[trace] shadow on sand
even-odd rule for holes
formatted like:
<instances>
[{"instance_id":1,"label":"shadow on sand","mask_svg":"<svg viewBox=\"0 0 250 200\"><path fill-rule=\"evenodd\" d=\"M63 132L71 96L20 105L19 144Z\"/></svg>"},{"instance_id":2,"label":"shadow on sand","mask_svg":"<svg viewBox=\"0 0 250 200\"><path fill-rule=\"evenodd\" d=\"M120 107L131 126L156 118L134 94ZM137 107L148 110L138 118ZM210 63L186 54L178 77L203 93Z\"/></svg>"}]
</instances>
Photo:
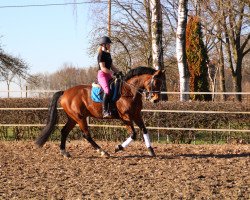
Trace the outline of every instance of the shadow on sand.
<instances>
[{"instance_id":1,"label":"shadow on sand","mask_svg":"<svg viewBox=\"0 0 250 200\"><path fill-rule=\"evenodd\" d=\"M171 155L173 156L169 155L159 155L158 157L162 159L172 159L181 157L192 158L215 158L222 159L237 158L246 157L250 157L250 153L231 154L210 154L212 153L208 154L196 154L192 153L194 154L183 154Z\"/></svg>"},{"instance_id":2,"label":"shadow on sand","mask_svg":"<svg viewBox=\"0 0 250 200\"><path fill-rule=\"evenodd\" d=\"M118 159L127 158L127 159L131 158L131 159L135 158L139 158L144 159L144 158L159 159L176 159L181 157L188 158L192 158L196 159L201 158L215 158L222 159L239 158L244 158L249 157L250 159L250 153L245 153L233 154L227 153L229 154L197 154L193 153L191 154L184 154L168 155L164 155L160 154L155 156L157 157L152 157L148 155L120 155L122 156L116 155L111 155L110 158L114 158Z\"/></svg>"}]
</instances>

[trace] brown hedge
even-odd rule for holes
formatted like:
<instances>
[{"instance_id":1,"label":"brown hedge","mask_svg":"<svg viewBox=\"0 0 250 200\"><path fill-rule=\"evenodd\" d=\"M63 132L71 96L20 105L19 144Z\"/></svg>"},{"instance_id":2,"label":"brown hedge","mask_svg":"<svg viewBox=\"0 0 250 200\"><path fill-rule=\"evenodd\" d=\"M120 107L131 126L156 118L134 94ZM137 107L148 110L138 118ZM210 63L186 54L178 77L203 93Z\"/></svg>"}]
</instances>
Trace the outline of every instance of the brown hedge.
<instances>
[{"instance_id":1,"label":"brown hedge","mask_svg":"<svg viewBox=\"0 0 250 200\"><path fill-rule=\"evenodd\" d=\"M143 116L146 126L162 127L213 128L250 129L250 122L249 115L245 114L216 114L194 113L163 113L143 112ZM144 102L144 109L171 110L219 111L250 111L250 104L246 103L228 102L196 102L161 102L156 104L152 104L148 102ZM48 111L46 110L20 110L16 111L4 110L0 110L0 124L41 124L46 123ZM15 99L0 99L0 108L48 108L51 99L26 98L17 98ZM204 132L184 131L169 131L163 130L159 131L155 130L150 130L157 140L164 139L170 140L174 142L189 142L200 137L201 134L205 134ZM34 139L42 128L36 127L15 127L11 128L4 127L0 127L0 139L8 139L11 134L12 139L21 139L25 138ZM122 130L117 131L112 128L90 128L94 136L99 139L112 140L123 140L127 135L126 131ZM245 133L237 133L219 132L215 133L211 132L207 132L206 140L214 141L235 139L238 141L250 142L249 134ZM91 119L91 123L114 124L122 124L117 120L103 120ZM59 111L59 123L66 123L66 116L63 111ZM71 138L80 138L79 130L77 129L71 133ZM54 138L58 139L59 135Z\"/></svg>"}]
</instances>

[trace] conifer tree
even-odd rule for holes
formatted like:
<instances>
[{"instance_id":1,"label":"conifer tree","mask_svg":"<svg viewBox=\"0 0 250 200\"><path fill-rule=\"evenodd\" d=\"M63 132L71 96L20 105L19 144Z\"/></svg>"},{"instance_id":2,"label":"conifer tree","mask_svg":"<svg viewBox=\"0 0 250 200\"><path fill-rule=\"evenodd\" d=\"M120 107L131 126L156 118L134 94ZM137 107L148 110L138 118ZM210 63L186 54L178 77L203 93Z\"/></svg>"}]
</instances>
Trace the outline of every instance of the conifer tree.
<instances>
[{"instance_id":1,"label":"conifer tree","mask_svg":"<svg viewBox=\"0 0 250 200\"><path fill-rule=\"evenodd\" d=\"M207 51L203 42L202 37L201 25L199 17L195 16L194 17L190 17L187 24L186 35L186 51L188 67L190 74L190 79L189 83L190 87L190 92L209 92L208 73L207 65L208 59ZM191 99L194 100L203 100L207 101L212 99L210 94L193 94L195 95L190 95Z\"/></svg>"}]
</instances>

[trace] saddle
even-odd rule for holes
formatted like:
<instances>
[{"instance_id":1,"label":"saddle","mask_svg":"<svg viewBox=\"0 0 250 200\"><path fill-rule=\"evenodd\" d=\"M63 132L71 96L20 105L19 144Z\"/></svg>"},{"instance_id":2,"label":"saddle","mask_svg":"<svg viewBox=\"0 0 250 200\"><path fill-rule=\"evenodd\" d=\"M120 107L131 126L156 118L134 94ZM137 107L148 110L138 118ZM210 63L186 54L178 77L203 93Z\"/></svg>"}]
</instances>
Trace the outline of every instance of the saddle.
<instances>
[{"instance_id":1,"label":"saddle","mask_svg":"<svg viewBox=\"0 0 250 200\"><path fill-rule=\"evenodd\" d=\"M121 83L121 79L117 78L110 80L109 85L111 93L111 103L113 103L117 101L120 97ZM99 84L94 82L95 83L92 83L91 95L91 99L95 102L103 102L103 96L104 92L100 85Z\"/></svg>"}]
</instances>

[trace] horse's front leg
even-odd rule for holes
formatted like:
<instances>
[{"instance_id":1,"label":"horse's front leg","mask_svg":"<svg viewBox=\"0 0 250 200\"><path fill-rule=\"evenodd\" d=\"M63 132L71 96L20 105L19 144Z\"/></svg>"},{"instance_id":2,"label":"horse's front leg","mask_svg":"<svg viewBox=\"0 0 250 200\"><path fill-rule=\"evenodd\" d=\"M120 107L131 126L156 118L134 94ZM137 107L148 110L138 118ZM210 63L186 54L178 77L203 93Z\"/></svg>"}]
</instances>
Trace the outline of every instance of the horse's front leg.
<instances>
[{"instance_id":1,"label":"horse's front leg","mask_svg":"<svg viewBox=\"0 0 250 200\"><path fill-rule=\"evenodd\" d=\"M142 117L140 117L142 116L138 117L135 119L134 120L136 124L141 130L143 132L143 136L145 144L148 150L150 156L154 157L156 156L154 151L151 145L150 138L147 130L143 121Z\"/></svg>"},{"instance_id":2,"label":"horse's front leg","mask_svg":"<svg viewBox=\"0 0 250 200\"><path fill-rule=\"evenodd\" d=\"M130 121L124 121L125 124L127 129L130 134L130 137L127 138L126 141L125 141L121 144L117 145L117 147L115 149L115 153L119 151L125 150L123 149L126 148L130 143L136 139L136 132L134 128L133 123Z\"/></svg>"}]
</instances>

